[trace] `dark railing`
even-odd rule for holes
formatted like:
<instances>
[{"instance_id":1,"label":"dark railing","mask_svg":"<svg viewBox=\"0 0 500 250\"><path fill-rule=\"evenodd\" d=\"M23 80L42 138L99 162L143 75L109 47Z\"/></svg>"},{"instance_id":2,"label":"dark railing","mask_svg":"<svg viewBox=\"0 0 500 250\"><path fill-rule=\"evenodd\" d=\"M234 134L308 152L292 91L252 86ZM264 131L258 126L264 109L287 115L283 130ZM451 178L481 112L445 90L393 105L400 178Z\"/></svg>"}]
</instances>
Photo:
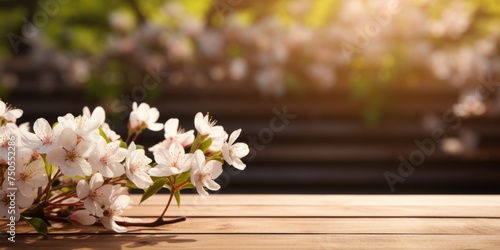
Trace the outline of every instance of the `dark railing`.
<instances>
[{"instance_id":1,"label":"dark railing","mask_svg":"<svg viewBox=\"0 0 500 250\"><path fill-rule=\"evenodd\" d=\"M401 161L398 157L408 158L412 152L419 149L414 140L432 139L432 129L423 125L423 117L433 115L448 136L456 136L465 131L472 131L479 140L477 146L458 156L444 153L437 142L435 152L425 157L423 164L414 167L414 172L395 185L394 193L500 193L500 129L500 118L487 114L480 117L461 120L460 128L454 128L442 118L457 100L460 90L444 84L423 84L411 87L396 85L387 89L386 100L379 108L377 122L367 123L363 114L369 106L353 100L347 84L339 84L326 93L317 93L279 98L262 98L252 84L214 84L205 89L188 86L172 86L165 82L156 99L147 101L160 110L162 123L171 117L179 118L184 129L193 129L193 119L196 111L209 112L229 131L239 128L244 129L241 138L254 149L244 172L229 171L218 181L227 187L221 192L228 193L392 193L384 173L391 172L397 174ZM51 122L56 121L57 116L68 113L79 114L83 106L94 107L101 104L111 113L111 101L90 101L78 90L56 85L50 93L41 94L37 78L30 77L30 72L18 72L22 80L5 99L25 111L20 122L28 121L32 123L39 117L45 117ZM281 128L272 130L270 123L276 116L274 109L282 112L284 108L296 117ZM138 139L141 144L152 145L162 139L163 133L146 132ZM121 121L119 112L113 116L116 131L122 135L126 134L126 118Z\"/></svg>"}]
</instances>

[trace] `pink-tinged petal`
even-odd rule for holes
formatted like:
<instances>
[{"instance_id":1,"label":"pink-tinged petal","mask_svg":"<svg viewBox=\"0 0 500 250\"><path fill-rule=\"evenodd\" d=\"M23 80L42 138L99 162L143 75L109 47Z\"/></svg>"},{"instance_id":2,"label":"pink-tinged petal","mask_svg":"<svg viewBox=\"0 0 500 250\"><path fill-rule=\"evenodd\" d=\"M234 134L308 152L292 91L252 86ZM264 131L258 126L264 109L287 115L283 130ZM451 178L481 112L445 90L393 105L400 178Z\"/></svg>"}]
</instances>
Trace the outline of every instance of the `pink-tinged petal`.
<instances>
[{"instance_id":1,"label":"pink-tinged petal","mask_svg":"<svg viewBox=\"0 0 500 250\"><path fill-rule=\"evenodd\" d=\"M120 195L112 201L112 206L115 211L120 211L124 210L129 206L131 198L127 195Z\"/></svg>"},{"instance_id":2,"label":"pink-tinged petal","mask_svg":"<svg viewBox=\"0 0 500 250\"><path fill-rule=\"evenodd\" d=\"M222 148L222 154L225 161L230 165L234 164L233 163L233 160L230 155L229 150L229 148L228 143L224 143L224 144Z\"/></svg>"},{"instance_id":3,"label":"pink-tinged petal","mask_svg":"<svg viewBox=\"0 0 500 250\"><path fill-rule=\"evenodd\" d=\"M77 135L73 130L69 128L65 128L61 133L59 137L59 142L58 144L67 150L71 150L75 148L77 141Z\"/></svg>"},{"instance_id":4,"label":"pink-tinged petal","mask_svg":"<svg viewBox=\"0 0 500 250\"><path fill-rule=\"evenodd\" d=\"M128 153L129 155L133 153L136 149L137 148L135 142L131 142L129 145L128 149Z\"/></svg>"},{"instance_id":5,"label":"pink-tinged petal","mask_svg":"<svg viewBox=\"0 0 500 250\"><path fill-rule=\"evenodd\" d=\"M104 184L104 179L102 175L103 174L97 173L95 174L94 174L90 180L89 185L90 190L94 191L96 189L100 187Z\"/></svg>"},{"instance_id":6,"label":"pink-tinged petal","mask_svg":"<svg viewBox=\"0 0 500 250\"><path fill-rule=\"evenodd\" d=\"M38 118L33 125L33 130L36 135L41 139L44 140L51 137L52 135L52 129L48 121L43 118Z\"/></svg>"},{"instance_id":7,"label":"pink-tinged petal","mask_svg":"<svg viewBox=\"0 0 500 250\"><path fill-rule=\"evenodd\" d=\"M190 130L184 133L178 134L176 140L184 147L186 147L192 144L195 138L194 134L194 130Z\"/></svg>"},{"instance_id":8,"label":"pink-tinged petal","mask_svg":"<svg viewBox=\"0 0 500 250\"><path fill-rule=\"evenodd\" d=\"M107 152L107 146L108 146L105 139L103 137L99 136L98 137L94 142L94 147L93 151L97 153L98 153L99 157L103 155Z\"/></svg>"},{"instance_id":9,"label":"pink-tinged petal","mask_svg":"<svg viewBox=\"0 0 500 250\"><path fill-rule=\"evenodd\" d=\"M162 145L168 140L164 140L160 142L151 147L148 148L148 151L153 153L161 148L166 148Z\"/></svg>"},{"instance_id":10,"label":"pink-tinged petal","mask_svg":"<svg viewBox=\"0 0 500 250\"><path fill-rule=\"evenodd\" d=\"M210 132L210 126L208 123L208 116L206 120L205 118L201 112L199 112L195 115L194 124L195 122L195 127L199 134L204 135L208 135Z\"/></svg>"},{"instance_id":11,"label":"pink-tinged petal","mask_svg":"<svg viewBox=\"0 0 500 250\"><path fill-rule=\"evenodd\" d=\"M220 189L221 188L219 184L214 181L214 180L207 179L203 181L204 186L208 188L209 190L216 191Z\"/></svg>"},{"instance_id":12,"label":"pink-tinged petal","mask_svg":"<svg viewBox=\"0 0 500 250\"><path fill-rule=\"evenodd\" d=\"M16 119L20 118L22 116L23 112L22 110L18 109L11 109L13 110L9 110L11 111L9 112L11 116L12 116Z\"/></svg>"},{"instance_id":13,"label":"pink-tinged petal","mask_svg":"<svg viewBox=\"0 0 500 250\"><path fill-rule=\"evenodd\" d=\"M91 117L91 113L89 108L86 106L82 109L82 114L87 117Z\"/></svg>"},{"instance_id":14,"label":"pink-tinged petal","mask_svg":"<svg viewBox=\"0 0 500 250\"><path fill-rule=\"evenodd\" d=\"M174 157L170 157L174 159L175 159L179 156L181 157L185 155L185 150L181 144L177 142L174 142L169 148L170 155Z\"/></svg>"},{"instance_id":15,"label":"pink-tinged petal","mask_svg":"<svg viewBox=\"0 0 500 250\"><path fill-rule=\"evenodd\" d=\"M111 156L111 154L115 154L119 151L120 147L120 142L118 141L113 141L115 142L110 142L106 144L106 143L104 144L105 148L105 152L109 153Z\"/></svg>"},{"instance_id":16,"label":"pink-tinged petal","mask_svg":"<svg viewBox=\"0 0 500 250\"><path fill-rule=\"evenodd\" d=\"M16 194L16 205L20 208L24 208L28 207L32 205L34 201L34 196L25 196L21 193L19 192L17 193Z\"/></svg>"},{"instance_id":17,"label":"pink-tinged petal","mask_svg":"<svg viewBox=\"0 0 500 250\"><path fill-rule=\"evenodd\" d=\"M165 177L180 173L180 171L176 168L171 167L166 165L157 165L156 167L152 168L148 171L149 175L157 177Z\"/></svg>"},{"instance_id":18,"label":"pink-tinged petal","mask_svg":"<svg viewBox=\"0 0 500 250\"><path fill-rule=\"evenodd\" d=\"M116 231L114 232L122 233L127 232L127 228L125 227L119 226L114 220L114 218L106 216L101 218L101 222L106 229Z\"/></svg>"},{"instance_id":19,"label":"pink-tinged petal","mask_svg":"<svg viewBox=\"0 0 500 250\"><path fill-rule=\"evenodd\" d=\"M92 167L93 171L94 172L98 172L102 174L105 176L103 173L104 168L106 168L106 165L102 162L101 162L98 154L95 151L89 156L88 161Z\"/></svg>"},{"instance_id":20,"label":"pink-tinged petal","mask_svg":"<svg viewBox=\"0 0 500 250\"><path fill-rule=\"evenodd\" d=\"M240 143L242 142L238 143L237 143L232 146L231 147L231 151L236 157L241 158L242 158L248 155L249 153L249 148L247 144L245 143Z\"/></svg>"},{"instance_id":21,"label":"pink-tinged petal","mask_svg":"<svg viewBox=\"0 0 500 250\"><path fill-rule=\"evenodd\" d=\"M166 150L168 149L160 148L153 153L155 161L159 164L165 164L165 165L169 164L169 152Z\"/></svg>"},{"instance_id":22,"label":"pink-tinged petal","mask_svg":"<svg viewBox=\"0 0 500 250\"><path fill-rule=\"evenodd\" d=\"M92 199L89 197L87 197L84 201L84 205L85 209L89 211L90 213L99 217L102 217L103 215L103 211L101 207Z\"/></svg>"},{"instance_id":23,"label":"pink-tinged petal","mask_svg":"<svg viewBox=\"0 0 500 250\"><path fill-rule=\"evenodd\" d=\"M76 187L77 195L80 199L84 199L85 198L89 195L90 189L89 184L84 180L80 180L77 185Z\"/></svg>"},{"instance_id":24,"label":"pink-tinged petal","mask_svg":"<svg viewBox=\"0 0 500 250\"><path fill-rule=\"evenodd\" d=\"M129 128L134 130L139 128L141 124L139 123L139 119L137 113L136 114L133 110L133 112L131 112L129 119Z\"/></svg>"},{"instance_id":25,"label":"pink-tinged petal","mask_svg":"<svg viewBox=\"0 0 500 250\"><path fill-rule=\"evenodd\" d=\"M233 131L230 136L228 142L229 145L233 145L236 140L239 136L241 132L241 129L236 129L238 130Z\"/></svg>"},{"instance_id":26,"label":"pink-tinged petal","mask_svg":"<svg viewBox=\"0 0 500 250\"><path fill-rule=\"evenodd\" d=\"M0 116L3 116L6 110L6 104L2 101L0 99Z\"/></svg>"},{"instance_id":27,"label":"pink-tinged petal","mask_svg":"<svg viewBox=\"0 0 500 250\"><path fill-rule=\"evenodd\" d=\"M81 158L88 158L92 152L94 148L94 143L87 141L82 140L76 146L75 150Z\"/></svg>"},{"instance_id":28,"label":"pink-tinged petal","mask_svg":"<svg viewBox=\"0 0 500 250\"><path fill-rule=\"evenodd\" d=\"M197 184L196 182L196 189L199 194L204 198L207 198L209 195L207 191L203 188L203 184L202 182L198 182Z\"/></svg>"},{"instance_id":29,"label":"pink-tinged petal","mask_svg":"<svg viewBox=\"0 0 500 250\"><path fill-rule=\"evenodd\" d=\"M48 180L47 175L44 164L43 159L39 159L34 161L27 165L25 169L25 172L29 171L31 173L29 181L29 185L35 188L46 186L48 184Z\"/></svg>"},{"instance_id":30,"label":"pink-tinged petal","mask_svg":"<svg viewBox=\"0 0 500 250\"><path fill-rule=\"evenodd\" d=\"M193 154L188 154L184 156L184 161L181 163L179 168L180 172L186 172L190 170L194 156Z\"/></svg>"},{"instance_id":31,"label":"pink-tinged petal","mask_svg":"<svg viewBox=\"0 0 500 250\"><path fill-rule=\"evenodd\" d=\"M192 165L196 166L196 169L198 169L205 165L205 157L204 153L200 150L199 149L195 151L194 156L194 164Z\"/></svg>"},{"instance_id":32,"label":"pink-tinged petal","mask_svg":"<svg viewBox=\"0 0 500 250\"><path fill-rule=\"evenodd\" d=\"M117 162L113 162L111 163L110 163L104 168L102 172L103 176L110 178L117 177L122 175L125 173L125 169L124 167L121 163Z\"/></svg>"},{"instance_id":33,"label":"pink-tinged petal","mask_svg":"<svg viewBox=\"0 0 500 250\"><path fill-rule=\"evenodd\" d=\"M97 221L95 217L90 215L90 214L88 211L84 210L79 210L77 211L72 213L69 218L71 222L82 225L92 225L96 223Z\"/></svg>"},{"instance_id":34,"label":"pink-tinged petal","mask_svg":"<svg viewBox=\"0 0 500 250\"><path fill-rule=\"evenodd\" d=\"M119 184L117 184L113 186L112 193L112 198L110 199L113 199L118 196L121 195L129 195L128 189L127 187L123 187Z\"/></svg>"},{"instance_id":35,"label":"pink-tinged petal","mask_svg":"<svg viewBox=\"0 0 500 250\"><path fill-rule=\"evenodd\" d=\"M200 182L199 177L199 170L197 169L192 169L191 171L191 175L190 177L191 183L195 186Z\"/></svg>"},{"instance_id":36,"label":"pink-tinged petal","mask_svg":"<svg viewBox=\"0 0 500 250\"><path fill-rule=\"evenodd\" d=\"M100 125L104 124L106 116L105 115L105 110L100 106L99 106L95 108L91 116L97 119Z\"/></svg>"},{"instance_id":37,"label":"pink-tinged petal","mask_svg":"<svg viewBox=\"0 0 500 250\"><path fill-rule=\"evenodd\" d=\"M155 123L158 119L160 114L157 108L149 108L151 109L147 110L149 116L147 122L150 123ZM162 128L163 130L163 124L161 124Z\"/></svg>"},{"instance_id":38,"label":"pink-tinged petal","mask_svg":"<svg viewBox=\"0 0 500 250\"><path fill-rule=\"evenodd\" d=\"M71 129L72 130L76 129L75 117L71 114L69 113L62 117L58 117L58 123L61 124L62 127Z\"/></svg>"},{"instance_id":39,"label":"pink-tinged petal","mask_svg":"<svg viewBox=\"0 0 500 250\"><path fill-rule=\"evenodd\" d=\"M163 128L163 124L159 123L151 123L153 124L149 124L148 127L151 131L161 131Z\"/></svg>"},{"instance_id":40,"label":"pink-tinged petal","mask_svg":"<svg viewBox=\"0 0 500 250\"><path fill-rule=\"evenodd\" d=\"M84 121L85 123L85 127L84 131L93 131L99 128L100 124L100 120L96 117L92 117L90 118L89 118ZM84 119L86 118L81 118Z\"/></svg>"},{"instance_id":41,"label":"pink-tinged petal","mask_svg":"<svg viewBox=\"0 0 500 250\"><path fill-rule=\"evenodd\" d=\"M62 174L69 175L63 171L62 167L63 169L66 165L65 160L66 155L66 151L64 149L60 148L53 150L48 153L47 154L46 159L48 163L57 167L61 168L61 171L64 173Z\"/></svg>"},{"instance_id":42,"label":"pink-tinged petal","mask_svg":"<svg viewBox=\"0 0 500 250\"><path fill-rule=\"evenodd\" d=\"M150 106L146 103L142 103L138 106L137 111L141 118L144 118L145 115L147 115L150 108Z\"/></svg>"},{"instance_id":43,"label":"pink-tinged petal","mask_svg":"<svg viewBox=\"0 0 500 250\"><path fill-rule=\"evenodd\" d=\"M95 196L94 201L102 205L109 205L110 203L111 196L113 195L113 187L111 184L107 184L105 185L100 187L96 190L94 192Z\"/></svg>"},{"instance_id":44,"label":"pink-tinged petal","mask_svg":"<svg viewBox=\"0 0 500 250\"><path fill-rule=\"evenodd\" d=\"M214 179L221 175L223 171L222 167L222 163L218 161L212 160L206 163L206 169L208 169L212 179Z\"/></svg>"},{"instance_id":45,"label":"pink-tinged petal","mask_svg":"<svg viewBox=\"0 0 500 250\"><path fill-rule=\"evenodd\" d=\"M164 125L164 129L165 133L164 135L166 139L177 136L177 132L179 123L179 120L175 118L170 118Z\"/></svg>"},{"instance_id":46,"label":"pink-tinged petal","mask_svg":"<svg viewBox=\"0 0 500 250\"><path fill-rule=\"evenodd\" d=\"M125 158L127 154L127 150L119 147L114 153L110 159L111 160L114 162L122 162ZM121 142L117 141L115 141L119 144Z\"/></svg>"},{"instance_id":47,"label":"pink-tinged petal","mask_svg":"<svg viewBox=\"0 0 500 250\"><path fill-rule=\"evenodd\" d=\"M209 148L208 151L211 152L216 152L222 149L223 145L225 142L225 140L223 139L214 139L213 137L212 143Z\"/></svg>"},{"instance_id":48,"label":"pink-tinged petal","mask_svg":"<svg viewBox=\"0 0 500 250\"><path fill-rule=\"evenodd\" d=\"M237 158L235 158L232 165L233 166L238 169L240 170L244 170L246 168L246 164L241 161L241 159Z\"/></svg>"},{"instance_id":49,"label":"pink-tinged petal","mask_svg":"<svg viewBox=\"0 0 500 250\"><path fill-rule=\"evenodd\" d=\"M219 125L212 127L210 133L210 137L214 139L218 139L224 141L226 141L228 136L223 127Z\"/></svg>"},{"instance_id":50,"label":"pink-tinged petal","mask_svg":"<svg viewBox=\"0 0 500 250\"><path fill-rule=\"evenodd\" d=\"M36 189L30 186L27 182L23 180L19 180L18 182L17 180L17 186L21 194L27 197L34 197L35 195Z\"/></svg>"},{"instance_id":51,"label":"pink-tinged petal","mask_svg":"<svg viewBox=\"0 0 500 250\"><path fill-rule=\"evenodd\" d=\"M153 183L152 179L151 178L147 173L143 172L136 172L135 174L134 172L134 177L132 180L132 181L138 188L145 189L152 185Z\"/></svg>"},{"instance_id":52,"label":"pink-tinged petal","mask_svg":"<svg viewBox=\"0 0 500 250\"><path fill-rule=\"evenodd\" d=\"M92 167L89 162L82 158L76 158L72 165L73 169L74 167L75 174L69 174L72 175L79 175L83 177L88 176L90 176L92 173Z\"/></svg>"},{"instance_id":53,"label":"pink-tinged petal","mask_svg":"<svg viewBox=\"0 0 500 250\"><path fill-rule=\"evenodd\" d=\"M41 147L43 143L42 142L38 136L34 134L29 132L26 132L21 134L21 143L27 147L33 149L37 149Z\"/></svg>"},{"instance_id":54,"label":"pink-tinged petal","mask_svg":"<svg viewBox=\"0 0 500 250\"><path fill-rule=\"evenodd\" d=\"M33 150L26 147L18 147L16 153L15 161L17 166L23 166L29 163L31 160L35 152ZM16 167L16 173L21 174L19 173L26 172L28 171L24 168L20 167Z\"/></svg>"}]
</instances>

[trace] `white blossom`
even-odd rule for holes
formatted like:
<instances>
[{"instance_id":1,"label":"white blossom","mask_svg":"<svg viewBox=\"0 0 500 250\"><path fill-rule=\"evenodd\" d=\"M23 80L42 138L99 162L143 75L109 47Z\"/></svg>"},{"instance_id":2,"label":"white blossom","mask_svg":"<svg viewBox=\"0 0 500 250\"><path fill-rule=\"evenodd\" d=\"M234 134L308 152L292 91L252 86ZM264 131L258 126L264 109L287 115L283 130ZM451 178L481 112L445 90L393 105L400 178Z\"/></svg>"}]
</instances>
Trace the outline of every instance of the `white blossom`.
<instances>
[{"instance_id":1,"label":"white blossom","mask_svg":"<svg viewBox=\"0 0 500 250\"><path fill-rule=\"evenodd\" d=\"M155 167L150 169L149 172L150 175L160 177L174 175L182 173L190 170L192 159L192 154L185 154L184 149L180 143L174 142L168 150L161 148L154 152L154 159L159 164Z\"/></svg>"},{"instance_id":2,"label":"white blossom","mask_svg":"<svg viewBox=\"0 0 500 250\"><path fill-rule=\"evenodd\" d=\"M15 121L22 116L23 112L21 109L15 109L8 105L4 102L0 100L0 120L4 119L8 122L13 123L17 122Z\"/></svg>"},{"instance_id":3,"label":"white blossom","mask_svg":"<svg viewBox=\"0 0 500 250\"><path fill-rule=\"evenodd\" d=\"M202 112L198 112L195 116L194 123L195 123L195 127L199 134L203 136L207 136L207 137L212 139L212 143L207 151L214 152L221 150L223 145L227 138L227 134L222 126L218 125L216 127L216 121L210 120L208 115L203 116Z\"/></svg>"},{"instance_id":4,"label":"white blossom","mask_svg":"<svg viewBox=\"0 0 500 250\"><path fill-rule=\"evenodd\" d=\"M40 187L44 187L48 184L48 179L43 159L39 157L39 159L33 161L26 165L17 165L16 170L16 178L17 186L22 195L29 197L34 197L38 188Z\"/></svg>"},{"instance_id":5,"label":"white blossom","mask_svg":"<svg viewBox=\"0 0 500 250\"><path fill-rule=\"evenodd\" d=\"M151 167L149 164L153 161L145 155L145 151L142 149L136 149L136 145L133 141L129 146L127 156L125 162L125 168L126 174L129 180L133 182L138 188L144 189L150 186L153 182L151 178L147 173Z\"/></svg>"},{"instance_id":6,"label":"white blossom","mask_svg":"<svg viewBox=\"0 0 500 250\"><path fill-rule=\"evenodd\" d=\"M165 131L164 135L165 139L161 142L150 148L149 149L150 152L153 152L160 148L168 149L174 142L180 143L184 147L191 145L194 140L194 131L190 130L184 133L179 127L179 120L174 118L167 120L164 126L164 131Z\"/></svg>"},{"instance_id":7,"label":"white blossom","mask_svg":"<svg viewBox=\"0 0 500 250\"><path fill-rule=\"evenodd\" d=\"M69 128L65 128L59 137L59 147L49 152L46 158L47 162L59 168L61 172L65 175L73 176L78 175L84 177L92 174L92 167L87 160L91 153L94 147L93 143L85 140L78 140L77 135L74 131Z\"/></svg>"},{"instance_id":8,"label":"white blossom","mask_svg":"<svg viewBox=\"0 0 500 250\"><path fill-rule=\"evenodd\" d=\"M196 150L194 154L194 158L191 170L191 180L192 184L196 187L197 192L203 197L208 197L208 192L202 187L206 187L210 190L215 191L220 189L220 185L214 181L222 172L222 163L218 161L214 160L206 161L204 154L201 150Z\"/></svg>"},{"instance_id":9,"label":"white blossom","mask_svg":"<svg viewBox=\"0 0 500 250\"><path fill-rule=\"evenodd\" d=\"M103 177L100 173L96 173L90 180L89 184L84 180L79 181L76 188L77 194L80 199L84 199L84 206L90 213L99 217L102 217L104 212L103 207L110 204L110 198L112 194L113 186L109 184L104 185L104 181Z\"/></svg>"},{"instance_id":10,"label":"white blossom","mask_svg":"<svg viewBox=\"0 0 500 250\"><path fill-rule=\"evenodd\" d=\"M52 150L56 148L56 140L60 134L62 128L60 125L56 125L53 130L48 121L43 118L39 118L34 122L33 129L34 133L28 132L22 132L20 138L22 142L25 146L34 150L41 154L45 154Z\"/></svg>"},{"instance_id":11,"label":"white blossom","mask_svg":"<svg viewBox=\"0 0 500 250\"><path fill-rule=\"evenodd\" d=\"M139 131L147 128L153 131L159 131L164 128L162 123L156 123L159 117L159 112L157 108L151 108L147 103L142 103L138 106L136 102L134 102L132 107L132 111L129 118L129 129L133 131Z\"/></svg>"},{"instance_id":12,"label":"white blossom","mask_svg":"<svg viewBox=\"0 0 500 250\"><path fill-rule=\"evenodd\" d=\"M127 149L120 147L120 141L116 141L108 143L106 143L105 139L100 136L96 142L95 148L89 159L89 163L93 166L92 167L95 171L101 173L105 177L111 178L120 176L124 174L125 170L123 164L121 163L125 158L127 154Z\"/></svg>"},{"instance_id":13,"label":"white blossom","mask_svg":"<svg viewBox=\"0 0 500 250\"><path fill-rule=\"evenodd\" d=\"M91 215L89 211L85 210L79 210L74 212L69 216L69 220L74 223L76 223L82 225L92 225L96 223L97 221L97 219L93 216Z\"/></svg>"},{"instance_id":14,"label":"white blossom","mask_svg":"<svg viewBox=\"0 0 500 250\"><path fill-rule=\"evenodd\" d=\"M69 128L75 132L78 136L83 138L87 140L95 140L99 135L98 129L100 121L98 116L93 117L89 117L85 115L74 117L71 113L57 119L63 128Z\"/></svg>"},{"instance_id":15,"label":"white blossom","mask_svg":"<svg viewBox=\"0 0 500 250\"><path fill-rule=\"evenodd\" d=\"M222 153L225 161L229 164L240 170L244 170L246 166L240 159L244 157L249 154L249 148L247 144L241 142L235 143L236 140L241 132L241 128L232 132L229 138L228 142L224 143L222 150Z\"/></svg>"},{"instance_id":16,"label":"white blossom","mask_svg":"<svg viewBox=\"0 0 500 250\"><path fill-rule=\"evenodd\" d=\"M121 233L128 231L126 228L117 224L115 220L119 219L123 219L120 215L125 209L129 207L130 201L130 197L126 195L119 195L112 200L110 205L107 208L105 212L105 216L101 217L101 221L105 228Z\"/></svg>"}]
</instances>

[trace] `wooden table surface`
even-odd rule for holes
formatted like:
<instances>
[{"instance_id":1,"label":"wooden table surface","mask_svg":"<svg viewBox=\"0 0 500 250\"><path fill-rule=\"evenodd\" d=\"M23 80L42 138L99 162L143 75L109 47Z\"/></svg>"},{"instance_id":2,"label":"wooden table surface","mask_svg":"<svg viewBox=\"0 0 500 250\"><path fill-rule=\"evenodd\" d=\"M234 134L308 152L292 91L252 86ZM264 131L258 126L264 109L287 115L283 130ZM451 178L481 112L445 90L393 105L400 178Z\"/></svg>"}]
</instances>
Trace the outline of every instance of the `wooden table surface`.
<instances>
[{"instance_id":1,"label":"wooden table surface","mask_svg":"<svg viewBox=\"0 0 500 250\"><path fill-rule=\"evenodd\" d=\"M117 234L103 229L97 226L78 226L56 223L50 230L49 241L34 233L22 222L18 222L16 243L7 242L5 236L6 226L1 227L0 249L500 249L500 195L211 195L207 200L195 195L182 195L181 208L172 206L167 213L170 216L187 216L187 221L155 228L129 228L129 233ZM160 214L168 197L164 195L156 195L141 205L135 205L125 213L129 216L150 219ZM134 205L138 202L140 196L133 196ZM5 225L7 221L0 221Z\"/></svg>"}]
</instances>

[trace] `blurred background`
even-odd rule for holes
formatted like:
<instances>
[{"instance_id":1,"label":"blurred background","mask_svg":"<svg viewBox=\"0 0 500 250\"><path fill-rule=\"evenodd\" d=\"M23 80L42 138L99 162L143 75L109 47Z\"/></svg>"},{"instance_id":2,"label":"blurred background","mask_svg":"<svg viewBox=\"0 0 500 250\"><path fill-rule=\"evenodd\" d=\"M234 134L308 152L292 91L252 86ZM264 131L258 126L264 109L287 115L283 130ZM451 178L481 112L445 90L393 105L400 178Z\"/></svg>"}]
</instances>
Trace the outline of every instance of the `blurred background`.
<instances>
[{"instance_id":1,"label":"blurred background","mask_svg":"<svg viewBox=\"0 0 500 250\"><path fill-rule=\"evenodd\" d=\"M192 129L195 112L209 112L230 132L238 128L244 129L240 139L248 143L251 149L246 169L241 173L230 166L218 181L223 186L222 193L500 193L500 4L495 0L386 0L147 0L100 1L82 0L0 0L0 98L25 111L19 122L33 122L41 116L54 123L58 117L67 113L80 114L83 106L103 106L116 131L125 137L127 119L133 102L147 102L161 111L160 123L177 116L185 129ZM138 142L151 146L163 139L163 132L141 134Z\"/></svg>"}]
</instances>

